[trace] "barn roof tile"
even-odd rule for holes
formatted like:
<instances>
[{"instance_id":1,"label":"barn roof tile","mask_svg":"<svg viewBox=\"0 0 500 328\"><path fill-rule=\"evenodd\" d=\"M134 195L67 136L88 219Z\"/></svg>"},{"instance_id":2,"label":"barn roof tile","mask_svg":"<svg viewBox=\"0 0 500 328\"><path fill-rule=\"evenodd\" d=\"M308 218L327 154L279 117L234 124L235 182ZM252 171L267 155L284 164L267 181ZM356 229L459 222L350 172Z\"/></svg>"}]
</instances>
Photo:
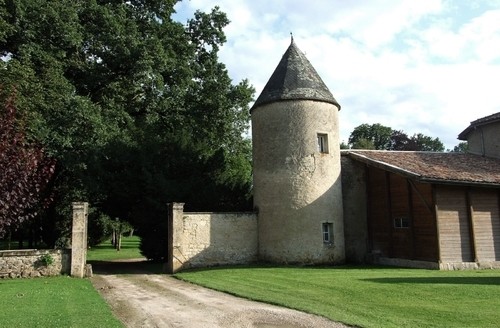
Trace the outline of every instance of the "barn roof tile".
<instances>
[{"instance_id":1,"label":"barn roof tile","mask_svg":"<svg viewBox=\"0 0 500 328\"><path fill-rule=\"evenodd\" d=\"M446 153L430 152L408 151L383 151L361 150L347 150L342 152L343 155L376 167L404 175L415 179L422 182L445 184L480 185L485 186L500 187L500 160L467 153Z\"/></svg>"}]
</instances>

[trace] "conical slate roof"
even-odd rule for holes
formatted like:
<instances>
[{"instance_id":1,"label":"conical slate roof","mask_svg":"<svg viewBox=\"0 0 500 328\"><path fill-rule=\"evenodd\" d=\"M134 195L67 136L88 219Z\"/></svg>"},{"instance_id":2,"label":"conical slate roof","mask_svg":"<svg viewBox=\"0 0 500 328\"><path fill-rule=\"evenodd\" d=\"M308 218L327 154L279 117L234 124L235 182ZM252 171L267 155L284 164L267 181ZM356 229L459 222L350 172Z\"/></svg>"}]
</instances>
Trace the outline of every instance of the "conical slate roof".
<instances>
[{"instance_id":1,"label":"conical slate roof","mask_svg":"<svg viewBox=\"0 0 500 328\"><path fill-rule=\"evenodd\" d=\"M298 48L292 38L291 43L260 95L250 110L267 103L286 100L313 100L327 102L337 106L340 111L340 106L318 74L306 57Z\"/></svg>"}]
</instances>

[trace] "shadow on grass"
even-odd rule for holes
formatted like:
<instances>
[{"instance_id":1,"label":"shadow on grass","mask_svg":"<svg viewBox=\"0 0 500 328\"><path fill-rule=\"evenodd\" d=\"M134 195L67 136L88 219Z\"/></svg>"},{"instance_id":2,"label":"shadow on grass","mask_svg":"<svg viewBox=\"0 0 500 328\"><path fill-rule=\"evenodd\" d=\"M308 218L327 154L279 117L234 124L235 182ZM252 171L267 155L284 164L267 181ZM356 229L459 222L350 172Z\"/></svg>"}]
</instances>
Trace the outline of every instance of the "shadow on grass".
<instances>
[{"instance_id":1,"label":"shadow on grass","mask_svg":"<svg viewBox=\"0 0 500 328\"><path fill-rule=\"evenodd\" d=\"M500 285L500 277L408 277L404 278L380 278L363 279L361 280L378 283L393 284L444 284L467 285Z\"/></svg>"},{"instance_id":2,"label":"shadow on grass","mask_svg":"<svg viewBox=\"0 0 500 328\"><path fill-rule=\"evenodd\" d=\"M356 265L318 266L279 265L268 263L255 263L251 265L229 266L218 266L199 268L193 268L184 270L180 273L222 270L232 270L232 271L253 269L254 270L272 270L274 269L285 270L289 269L294 270L320 270L343 271L342 274L355 273L374 270L383 270L393 276L385 278L364 278L358 280L362 281L387 284L438 284L461 285L485 285L500 286L500 276L480 276L482 272L480 271L470 276L464 276L460 277L452 276L431 276L434 274L439 274L439 270L432 270L405 268L386 266ZM394 277L405 271L417 271L419 272L432 271L428 277ZM488 270L483 271L488 273Z\"/></svg>"},{"instance_id":3,"label":"shadow on grass","mask_svg":"<svg viewBox=\"0 0 500 328\"><path fill-rule=\"evenodd\" d=\"M243 269L241 270L254 269L288 269L295 270L299 269L310 270L346 270L353 271L358 270L363 271L369 269L396 269L400 270L405 268L388 267L384 266L356 265L357 264L340 265L310 265L288 264L280 264L265 262L257 262L252 264L230 265L221 265L202 267L188 268L181 271L182 272L195 272L204 271L227 270L236 270Z\"/></svg>"},{"instance_id":4,"label":"shadow on grass","mask_svg":"<svg viewBox=\"0 0 500 328\"><path fill-rule=\"evenodd\" d=\"M163 268L163 264L156 262L144 260L126 260L104 261L96 261L87 261L87 263L92 265L92 270L94 274L105 275L128 274L160 274L164 273Z\"/></svg>"}]
</instances>

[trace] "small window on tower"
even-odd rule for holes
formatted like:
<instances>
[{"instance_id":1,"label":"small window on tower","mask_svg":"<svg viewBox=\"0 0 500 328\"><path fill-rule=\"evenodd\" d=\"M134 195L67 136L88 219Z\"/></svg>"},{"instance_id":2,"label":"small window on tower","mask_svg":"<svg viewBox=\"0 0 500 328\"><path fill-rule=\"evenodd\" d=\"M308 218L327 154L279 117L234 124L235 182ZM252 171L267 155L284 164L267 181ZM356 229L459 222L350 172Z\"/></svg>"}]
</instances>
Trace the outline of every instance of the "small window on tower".
<instances>
[{"instance_id":1,"label":"small window on tower","mask_svg":"<svg viewBox=\"0 0 500 328\"><path fill-rule=\"evenodd\" d=\"M327 134L317 134L318 150L321 153L328 153L328 141Z\"/></svg>"},{"instance_id":2,"label":"small window on tower","mask_svg":"<svg viewBox=\"0 0 500 328\"><path fill-rule=\"evenodd\" d=\"M329 243L329 244L333 242L333 224L331 223L323 223L322 226L323 238L323 242L325 243Z\"/></svg>"}]
</instances>

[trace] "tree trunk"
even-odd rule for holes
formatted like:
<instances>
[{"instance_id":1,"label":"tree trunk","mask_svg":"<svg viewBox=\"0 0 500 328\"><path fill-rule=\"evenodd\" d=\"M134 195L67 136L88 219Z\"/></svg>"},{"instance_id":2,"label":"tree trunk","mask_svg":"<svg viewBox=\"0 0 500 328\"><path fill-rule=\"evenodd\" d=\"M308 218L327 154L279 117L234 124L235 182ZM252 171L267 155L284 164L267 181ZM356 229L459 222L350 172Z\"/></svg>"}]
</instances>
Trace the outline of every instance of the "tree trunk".
<instances>
[{"instance_id":1,"label":"tree trunk","mask_svg":"<svg viewBox=\"0 0 500 328\"><path fill-rule=\"evenodd\" d=\"M120 232L117 237L118 237L117 239L117 243L116 250L119 251L121 250L121 243L122 235Z\"/></svg>"}]
</instances>

